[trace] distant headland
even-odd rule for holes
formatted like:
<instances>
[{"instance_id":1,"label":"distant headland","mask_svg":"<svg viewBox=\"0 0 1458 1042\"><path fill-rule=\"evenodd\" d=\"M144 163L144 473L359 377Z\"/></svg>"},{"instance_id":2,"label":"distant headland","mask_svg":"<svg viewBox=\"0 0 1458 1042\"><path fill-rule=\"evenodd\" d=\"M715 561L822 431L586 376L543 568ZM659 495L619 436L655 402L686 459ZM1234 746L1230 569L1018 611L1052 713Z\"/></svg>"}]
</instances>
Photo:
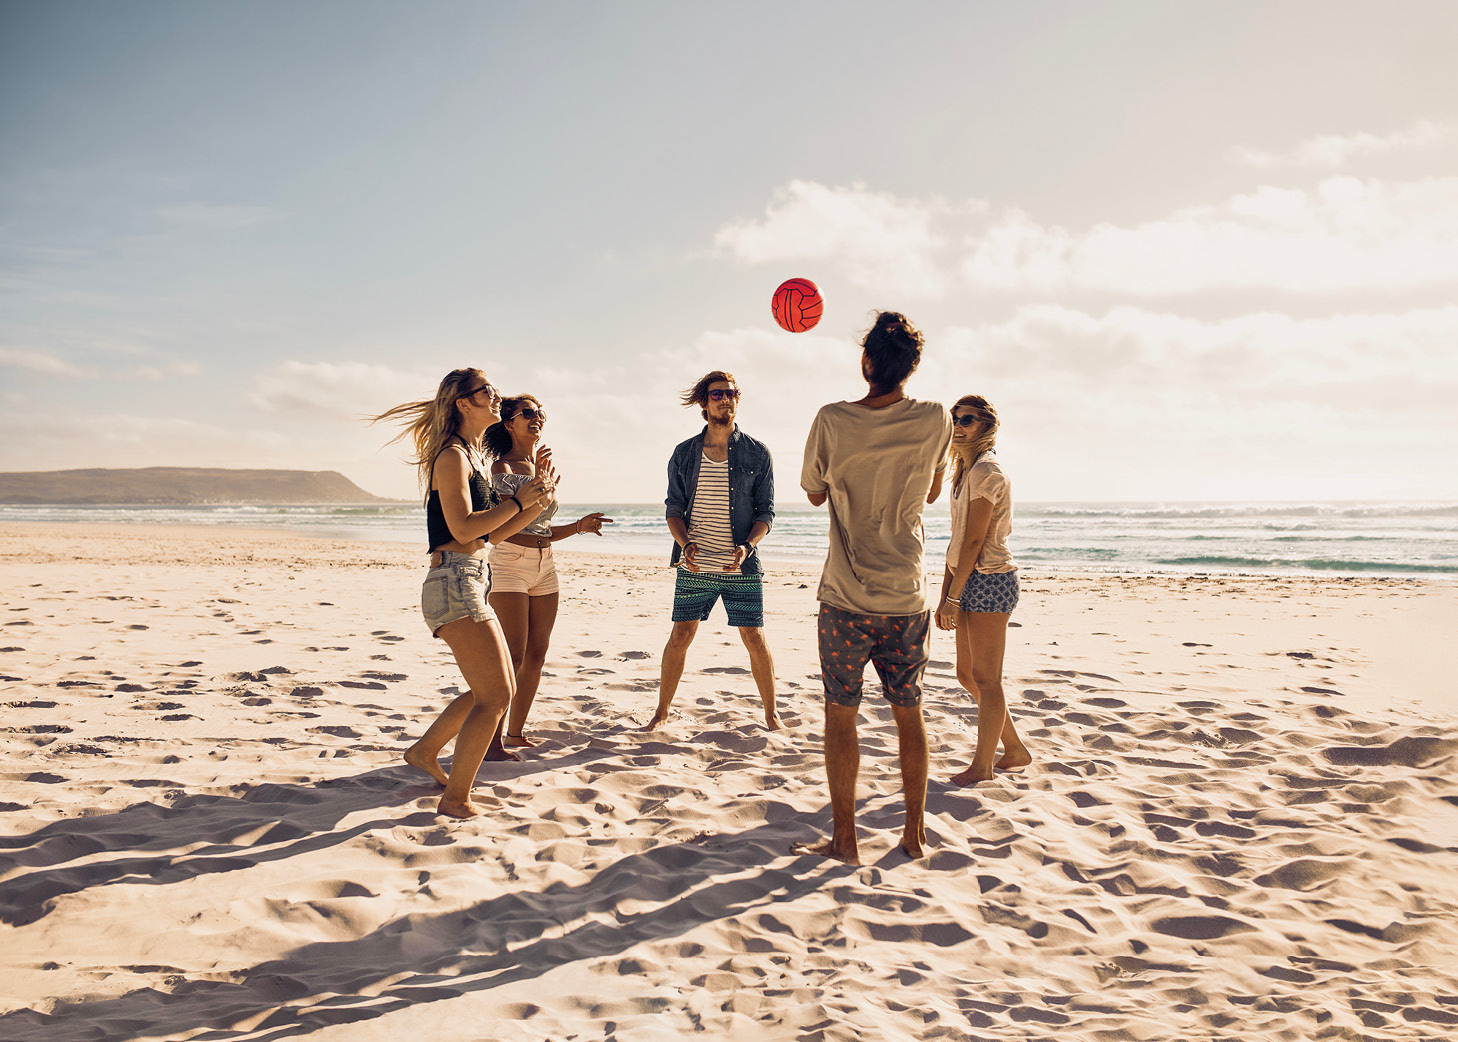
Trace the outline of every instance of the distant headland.
<instances>
[{"instance_id":1,"label":"distant headland","mask_svg":"<svg viewBox=\"0 0 1458 1042\"><path fill-rule=\"evenodd\" d=\"M0 504L101 505L346 504L388 503L393 501L370 494L336 471L270 470L168 467L127 469L87 469L0 473Z\"/></svg>"}]
</instances>

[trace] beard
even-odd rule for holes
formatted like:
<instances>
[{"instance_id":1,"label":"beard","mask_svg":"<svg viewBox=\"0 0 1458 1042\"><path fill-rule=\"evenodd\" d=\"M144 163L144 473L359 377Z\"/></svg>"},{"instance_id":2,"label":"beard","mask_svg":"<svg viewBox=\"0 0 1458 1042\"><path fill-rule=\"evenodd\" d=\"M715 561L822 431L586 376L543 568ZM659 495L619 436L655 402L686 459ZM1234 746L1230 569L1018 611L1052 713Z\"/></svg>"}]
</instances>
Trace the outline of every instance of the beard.
<instances>
[{"instance_id":1,"label":"beard","mask_svg":"<svg viewBox=\"0 0 1458 1042\"><path fill-rule=\"evenodd\" d=\"M707 422L710 427L716 427L720 428L733 426L735 421L732 414L726 418L722 418L706 410L707 414Z\"/></svg>"}]
</instances>

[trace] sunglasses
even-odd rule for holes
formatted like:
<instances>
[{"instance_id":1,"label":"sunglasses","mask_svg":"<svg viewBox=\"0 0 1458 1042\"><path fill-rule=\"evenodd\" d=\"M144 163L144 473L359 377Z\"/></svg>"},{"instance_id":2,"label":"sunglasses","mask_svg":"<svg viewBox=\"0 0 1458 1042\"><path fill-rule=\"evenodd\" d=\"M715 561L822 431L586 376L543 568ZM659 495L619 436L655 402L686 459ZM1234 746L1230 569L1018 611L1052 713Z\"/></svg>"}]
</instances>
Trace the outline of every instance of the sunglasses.
<instances>
[{"instance_id":1,"label":"sunglasses","mask_svg":"<svg viewBox=\"0 0 1458 1042\"><path fill-rule=\"evenodd\" d=\"M529 406L520 408L513 417L523 417L529 420L534 420L540 418L544 423L546 419L546 415L544 411Z\"/></svg>"},{"instance_id":2,"label":"sunglasses","mask_svg":"<svg viewBox=\"0 0 1458 1042\"><path fill-rule=\"evenodd\" d=\"M953 423L958 426L963 427L971 427L981 422L980 418L973 414L964 414L959 417L953 417Z\"/></svg>"},{"instance_id":3,"label":"sunglasses","mask_svg":"<svg viewBox=\"0 0 1458 1042\"><path fill-rule=\"evenodd\" d=\"M741 392L737 389L714 389L707 392L709 398L715 401L726 400L733 401L739 398Z\"/></svg>"},{"instance_id":4,"label":"sunglasses","mask_svg":"<svg viewBox=\"0 0 1458 1042\"><path fill-rule=\"evenodd\" d=\"M486 394L488 401L493 402L500 401L501 395L493 385L486 384L468 393L458 396L456 400L471 399L475 399L477 395Z\"/></svg>"}]
</instances>

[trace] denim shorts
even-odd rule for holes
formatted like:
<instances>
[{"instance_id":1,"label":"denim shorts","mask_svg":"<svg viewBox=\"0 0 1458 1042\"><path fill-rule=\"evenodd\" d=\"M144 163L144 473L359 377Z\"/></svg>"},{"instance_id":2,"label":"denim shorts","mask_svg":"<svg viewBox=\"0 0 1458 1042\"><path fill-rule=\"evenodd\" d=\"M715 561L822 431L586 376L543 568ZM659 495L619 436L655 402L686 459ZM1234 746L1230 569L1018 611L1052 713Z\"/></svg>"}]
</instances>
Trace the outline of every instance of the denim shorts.
<instances>
[{"instance_id":1,"label":"denim shorts","mask_svg":"<svg viewBox=\"0 0 1458 1042\"><path fill-rule=\"evenodd\" d=\"M439 551L442 563L430 569L423 583L421 605L424 619L432 634L437 635L440 628L459 619L470 618L481 623L496 618L487 601L490 585L490 569L484 559L459 552Z\"/></svg>"},{"instance_id":2,"label":"denim shorts","mask_svg":"<svg viewBox=\"0 0 1458 1042\"><path fill-rule=\"evenodd\" d=\"M533 597L559 593L559 585L553 552L550 546L537 549L507 542L492 546L489 558L492 593L524 593Z\"/></svg>"},{"instance_id":3,"label":"denim shorts","mask_svg":"<svg viewBox=\"0 0 1458 1042\"><path fill-rule=\"evenodd\" d=\"M988 573L973 572L961 593L958 606L963 612L982 613L1012 613L1019 600L1019 587L1016 570L1008 572Z\"/></svg>"}]
</instances>

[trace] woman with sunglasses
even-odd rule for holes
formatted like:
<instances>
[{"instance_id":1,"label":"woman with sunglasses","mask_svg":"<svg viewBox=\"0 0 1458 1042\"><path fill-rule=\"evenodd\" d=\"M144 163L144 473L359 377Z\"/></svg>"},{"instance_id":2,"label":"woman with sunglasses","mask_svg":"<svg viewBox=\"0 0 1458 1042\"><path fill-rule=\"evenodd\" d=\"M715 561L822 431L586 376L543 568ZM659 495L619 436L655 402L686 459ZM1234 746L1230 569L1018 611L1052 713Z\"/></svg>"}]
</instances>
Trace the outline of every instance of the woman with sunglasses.
<instances>
[{"instance_id":1,"label":"woman with sunglasses","mask_svg":"<svg viewBox=\"0 0 1458 1042\"><path fill-rule=\"evenodd\" d=\"M415 464L424 487L431 566L422 588L422 612L433 635L447 641L469 690L455 699L404 756L406 762L426 772L446 787L438 806L440 813L464 819L480 813L470 799L474 778L512 698L514 677L505 636L487 601L491 581L483 550L488 533L518 529L551 499L553 476L549 466L505 496L495 494L486 476L482 445L484 431L500 420L500 395L478 369L458 369L444 376L433 399L399 405L373 419L402 422L406 428L391 442L408 438L416 452ZM457 740L449 776L439 767L438 754L453 737Z\"/></svg>"},{"instance_id":2,"label":"woman with sunglasses","mask_svg":"<svg viewBox=\"0 0 1458 1042\"><path fill-rule=\"evenodd\" d=\"M560 506L555 495L519 530L507 525L491 535L490 563L492 578L490 601L506 637L516 678L515 692L501 738L503 747L531 746L537 744L525 736L524 727L536 695L558 610L559 584L551 543L588 531L601 536L602 525L613 521L599 512L590 513L569 524L551 524ZM484 433L486 450L496 459L491 468L493 486L499 496L508 497L551 467L551 450L540 442L547 416L539 401L529 394L505 398L501 404L501 419Z\"/></svg>"},{"instance_id":3,"label":"woman with sunglasses","mask_svg":"<svg viewBox=\"0 0 1458 1042\"><path fill-rule=\"evenodd\" d=\"M952 454L954 466L951 501L952 529L944 575L943 596L936 613L937 628L956 631L956 673L978 706L978 735L971 765L951 779L957 785L968 785L993 778L994 769L1016 769L1030 764L1031 757L1015 729L1008 710L1001 680L1008 622L1019 597L1017 566L1007 546L1012 510L1010 486L997 461L994 449L999 420L995 409L981 396L967 395L953 406ZM1000 740L1005 754L994 762Z\"/></svg>"}]
</instances>

